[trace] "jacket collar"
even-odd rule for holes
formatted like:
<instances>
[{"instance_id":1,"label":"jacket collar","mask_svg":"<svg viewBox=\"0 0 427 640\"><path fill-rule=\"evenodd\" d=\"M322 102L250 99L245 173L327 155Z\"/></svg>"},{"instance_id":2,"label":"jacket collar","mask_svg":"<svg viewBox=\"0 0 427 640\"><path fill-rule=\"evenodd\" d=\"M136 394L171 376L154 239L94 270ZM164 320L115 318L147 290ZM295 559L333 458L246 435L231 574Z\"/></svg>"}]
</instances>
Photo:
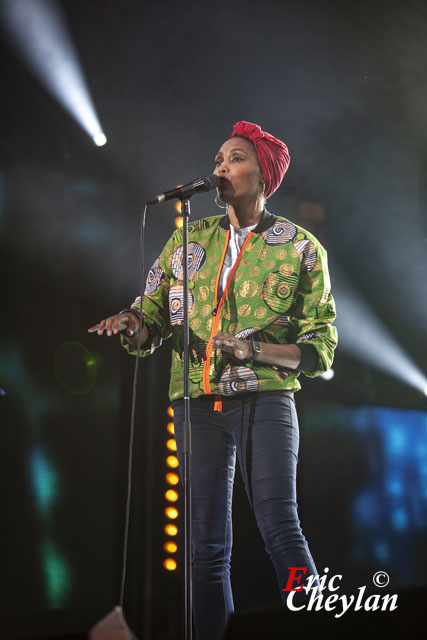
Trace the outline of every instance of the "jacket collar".
<instances>
[{"instance_id":1,"label":"jacket collar","mask_svg":"<svg viewBox=\"0 0 427 640\"><path fill-rule=\"evenodd\" d=\"M256 227L253 229L253 233L260 233L273 226L278 217L264 209L262 213L261 217ZM224 215L219 222L219 226L226 230L230 228L230 223L228 215Z\"/></svg>"}]
</instances>

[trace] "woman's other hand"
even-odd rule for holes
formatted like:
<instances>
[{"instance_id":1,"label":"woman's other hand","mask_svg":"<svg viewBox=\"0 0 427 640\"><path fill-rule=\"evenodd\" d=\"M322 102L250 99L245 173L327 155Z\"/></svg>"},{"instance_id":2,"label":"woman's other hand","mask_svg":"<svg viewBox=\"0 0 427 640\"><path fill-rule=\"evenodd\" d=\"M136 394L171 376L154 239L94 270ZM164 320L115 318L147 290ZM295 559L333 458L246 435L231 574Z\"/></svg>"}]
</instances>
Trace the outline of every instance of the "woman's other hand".
<instances>
[{"instance_id":1,"label":"woman's other hand","mask_svg":"<svg viewBox=\"0 0 427 640\"><path fill-rule=\"evenodd\" d=\"M98 333L98 335L102 335L105 331L107 336L117 335L121 331L127 329L127 334L131 337L136 333L138 333L139 325L139 319L133 312L125 312L114 315L102 320L98 323L88 329L88 333Z\"/></svg>"},{"instance_id":2,"label":"woman's other hand","mask_svg":"<svg viewBox=\"0 0 427 640\"><path fill-rule=\"evenodd\" d=\"M232 354L238 359L243 360L248 360L252 358L253 354L252 340L244 340L237 338L231 334L222 332L220 332L213 337L211 341L213 348L217 348Z\"/></svg>"}]
</instances>

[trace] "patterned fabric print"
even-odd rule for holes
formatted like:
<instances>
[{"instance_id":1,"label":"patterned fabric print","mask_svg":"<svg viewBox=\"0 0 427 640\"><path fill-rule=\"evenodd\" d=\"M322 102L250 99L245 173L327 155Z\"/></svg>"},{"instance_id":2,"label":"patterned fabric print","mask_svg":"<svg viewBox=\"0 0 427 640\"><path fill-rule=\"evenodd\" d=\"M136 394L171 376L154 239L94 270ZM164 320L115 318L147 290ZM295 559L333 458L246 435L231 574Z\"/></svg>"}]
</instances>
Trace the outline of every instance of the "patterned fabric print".
<instances>
[{"instance_id":1,"label":"patterned fabric print","mask_svg":"<svg viewBox=\"0 0 427 640\"><path fill-rule=\"evenodd\" d=\"M299 337L299 341L306 341L311 339L315 337L317 333L313 332L309 332L309 333L304 334Z\"/></svg>"},{"instance_id":2,"label":"patterned fabric print","mask_svg":"<svg viewBox=\"0 0 427 640\"><path fill-rule=\"evenodd\" d=\"M247 328L235 334L235 337L239 339L244 339L249 336L255 334L257 330L256 328Z\"/></svg>"},{"instance_id":3,"label":"patterned fabric print","mask_svg":"<svg viewBox=\"0 0 427 640\"><path fill-rule=\"evenodd\" d=\"M232 366L224 371L217 386L217 393L226 396L241 392L258 391L260 386L258 378L254 371L244 366Z\"/></svg>"},{"instance_id":4,"label":"patterned fabric print","mask_svg":"<svg viewBox=\"0 0 427 640\"><path fill-rule=\"evenodd\" d=\"M135 309L139 311L140 307L141 300L141 296L137 296L133 303L131 304L130 308Z\"/></svg>"},{"instance_id":5,"label":"patterned fabric print","mask_svg":"<svg viewBox=\"0 0 427 640\"><path fill-rule=\"evenodd\" d=\"M288 242L293 240L297 233L296 227L291 223L287 221L277 221L271 228L265 231L261 234L267 245L272 245L285 244Z\"/></svg>"},{"instance_id":6,"label":"patterned fabric print","mask_svg":"<svg viewBox=\"0 0 427 640\"><path fill-rule=\"evenodd\" d=\"M301 269L301 273L307 273L311 271L315 264L317 257L317 253L314 244L306 238L304 239L297 239L294 243L295 249L301 254L302 252Z\"/></svg>"},{"instance_id":7,"label":"patterned fabric print","mask_svg":"<svg viewBox=\"0 0 427 640\"><path fill-rule=\"evenodd\" d=\"M204 230L209 228L211 223L209 219L199 219L188 225L188 233L190 234L195 232Z\"/></svg>"},{"instance_id":8,"label":"patterned fabric print","mask_svg":"<svg viewBox=\"0 0 427 640\"><path fill-rule=\"evenodd\" d=\"M284 380L290 376L289 372L278 367L272 367L272 368L281 379Z\"/></svg>"},{"instance_id":9,"label":"patterned fabric print","mask_svg":"<svg viewBox=\"0 0 427 640\"><path fill-rule=\"evenodd\" d=\"M274 327L288 327L290 324L289 316L284 315L278 317L273 324Z\"/></svg>"},{"instance_id":10,"label":"patterned fabric print","mask_svg":"<svg viewBox=\"0 0 427 640\"><path fill-rule=\"evenodd\" d=\"M299 280L298 276L294 273L291 275L285 276L280 273L279 270L268 275L262 288L261 295L266 305L273 311L277 313L283 313L289 309L293 302L295 292L297 288Z\"/></svg>"},{"instance_id":11,"label":"patterned fabric print","mask_svg":"<svg viewBox=\"0 0 427 640\"><path fill-rule=\"evenodd\" d=\"M169 304L170 322L171 326L179 325L183 323L184 318L183 297L183 286L181 283L177 283L170 288L169 293ZM195 299L193 293L189 290L188 304L189 302L189 314L191 314L194 308Z\"/></svg>"},{"instance_id":12,"label":"patterned fabric print","mask_svg":"<svg viewBox=\"0 0 427 640\"><path fill-rule=\"evenodd\" d=\"M206 349L206 342L201 342L199 343L194 343L190 345L189 354L189 378L192 383L197 384L201 388L202 377L203 373L204 357ZM182 351L181 355L182 363L184 359L184 355Z\"/></svg>"},{"instance_id":13,"label":"patterned fabric print","mask_svg":"<svg viewBox=\"0 0 427 640\"><path fill-rule=\"evenodd\" d=\"M206 259L206 251L201 245L195 242L191 242L188 246L188 261L189 279L192 280L197 272L201 269ZM172 270L175 277L179 280L183 280L183 269L182 265L183 257L183 247L181 246L173 253L172 264Z\"/></svg>"},{"instance_id":14,"label":"patterned fabric print","mask_svg":"<svg viewBox=\"0 0 427 640\"><path fill-rule=\"evenodd\" d=\"M144 293L146 295L153 293L157 289L165 275L159 263L159 259L157 259L151 268L148 274L146 281L146 285ZM137 299L140 304L140 297Z\"/></svg>"}]
</instances>

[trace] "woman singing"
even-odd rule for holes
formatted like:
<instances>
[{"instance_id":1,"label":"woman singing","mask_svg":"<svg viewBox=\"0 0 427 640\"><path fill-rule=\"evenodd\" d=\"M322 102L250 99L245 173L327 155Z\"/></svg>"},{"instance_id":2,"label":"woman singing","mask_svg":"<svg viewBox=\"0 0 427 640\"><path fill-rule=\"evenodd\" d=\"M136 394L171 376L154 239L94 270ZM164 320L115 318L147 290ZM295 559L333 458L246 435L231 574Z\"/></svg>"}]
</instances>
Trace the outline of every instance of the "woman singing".
<instances>
[{"instance_id":1,"label":"woman singing","mask_svg":"<svg viewBox=\"0 0 427 640\"><path fill-rule=\"evenodd\" d=\"M234 606L229 574L232 542L232 494L237 453L246 491L267 551L275 567L280 590L286 587L290 574L289 567L306 567L305 579L317 573L298 519L296 499L296 472L299 436L294 394L300 387L298 379L301 372L312 378L330 368L337 340L336 329L331 324L335 317L325 250L312 235L284 218L268 212L264 204L279 186L290 163L287 145L252 123L240 121L215 156L215 174L223 178L216 194L225 205L227 214L197 220L189 226L190 377L192 448L193 613L198 640L219 640ZM130 354L136 354L138 332L142 331L141 357L150 354L164 339L173 336L170 396L173 407L178 457L182 468L183 376L183 330L182 231L176 230L149 272L142 307L144 326L138 326L139 297L131 308L103 320L88 331L110 336L124 330L121 341Z\"/></svg>"}]
</instances>

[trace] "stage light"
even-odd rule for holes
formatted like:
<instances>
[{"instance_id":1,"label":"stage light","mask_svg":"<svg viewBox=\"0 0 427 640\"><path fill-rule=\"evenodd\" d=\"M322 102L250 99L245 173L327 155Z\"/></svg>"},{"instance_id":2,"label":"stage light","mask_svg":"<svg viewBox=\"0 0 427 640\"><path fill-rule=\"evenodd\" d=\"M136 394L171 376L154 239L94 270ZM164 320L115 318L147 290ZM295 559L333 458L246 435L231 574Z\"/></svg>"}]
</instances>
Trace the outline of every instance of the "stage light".
<instances>
[{"instance_id":1,"label":"stage light","mask_svg":"<svg viewBox=\"0 0 427 640\"><path fill-rule=\"evenodd\" d=\"M98 146L103 146L106 144L107 140L107 139L104 133L100 131L93 136L93 140L97 147Z\"/></svg>"},{"instance_id":2,"label":"stage light","mask_svg":"<svg viewBox=\"0 0 427 640\"><path fill-rule=\"evenodd\" d=\"M369 363L372 367L387 373L418 390L422 393L426 393L427 377L416 365L389 331L364 300L354 289L349 281L344 277L341 269L333 273L334 291L338 312L336 322L338 330L340 348L346 351L356 359Z\"/></svg>"},{"instance_id":3,"label":"stage light","mask_svg":"<svg viewBox=\"0 0 427 640\"><path fill-rule=\"evenodd\" d=\"M167 483L171 485L175 485L179 483L179 478L178 474L170 472L169 471L166 475L166 479Z\"/></svg>"},{"instance_id":4,"label":"stage light","mask_svg":"<svg viewBox=\"0 0 427 640\"><path fill-rule=\"evenodd\" d=\"M169 536L176 536L178 532L178 528L176 525L172 524L166 524L164 528L165 533Z\"/></svg>"},{"instance_id":5,"label":"stage light","mask_svg":"<svg viewBox=\"0 0 427 640\"><path fill-rule=\"evenodd\" d=\"M176 549L178 548L176 543L172 541L167 541L164 545L164 550L168 553L174 553L178 550Z\"/></svg>"},{"instance_id":6,"label":"stage light","mask_svg":"<svg viewBox=\"0 0 427 640\"><path fill-rule=\"evenodd\" d=\"M173 407L171 406L169 406L167 410L167 414L171 417L173 417L174 413Z\"/></svg>"},{"instance_id":7,"label":"stage light","mask_svg":"<svg viewBox=\"0 0 427 640\"><path fill-rule=\"evenodd\" d=\"M169 440L168 438L166 445L168 449L172 451L176 451L177 449L177 447L176 442L174 438L170 438Z\"/></svg>"},{"instance_id":8,"label":"stage light","mask_svg":"<svg viewBox=\"0 0 427 640\"><path fill-rule=\"evenodd\" d=\"M62 609L66 606L72 585L71 574L70 570L62 555L51 541L46 541L43 546L43 566L46 583L46 594L51 607L55 609Z\"/></svg>"},{"instance_id":9,"label":"stage light","mask_svg":"<svg viewBox=\"0 0 427 640\"><path fill-rule=\"evenodd\" d=\"M319 376L323 379L327 381L330 381L334 376L334 370L333 371L332 367Z\"/></svg>"},{"instance_id":10,"label":"stage light","mask_svg":"<svg viewBox=\"0 0 427 640\"><path fill-rule=\"evenodd\" d=\"M391 516L392 525L395 530L400 531L407 529L408 525L408 515L404 508L397 508L392 511Z\"/></svg>"},{"instance_id":11,"label":"stage light","mask_svg":"<svg viewBox=\"0 0 427 640\"><path fill-rule=\"evenodd\" d=\"M176 456L170 455L166 458L166 462L169 467L173 468L177 468L179 465L178 459Z\"/></svg>"},{"instance_id":12,"label":"stage light","mask_svg":"<svg viewBox=\"0 0 427 640\"><path fill-rule=\"evenodd\" d=\"M179 496L177 491L170 489L168 489L165 494L165 498L169 501L171 502L175 502L177 501Z\"/></svg>"},{"instance_id":13,"label":"stage light","mask_svg":"<svg viewBox=\"0 0 427 640\"><path fill-rule=\"evenodd\" d=\"M39 447L35 447L32 451L29 459L30 473L32 482L32 486L35 496L39 512L45 514L49 511L57 497L58 476L56 471L49 461L44 453Z\"/></svg>"},{"instance_id":14,"label":"stage light","mask_svg":"<svg viewBox=\"0 0 427 640\"><path fill-rule=\"evenodd\" d=\"M75 48L69 35L60 4L52 0L3 0L0 6L2 14L4 27L13 45L24 62L45 87L83 128L98 146L104 145L106 140L94 108Z\"/></svg>"},{"instance_id":15,"label":"stage light","mask_svg":"<svg viewBox=\"0 0 427 640\"><path fill-rule=\"evenodd\" d=\"M163 564L164 568L170 571L176 570L177 566L177 565L176 561L172 558L166 558Z\"/></svg>"},{"instance_id":16,"label":"stage light","mask_svg":"<svg viewBox=\"0 0 427 640\"><path fill-rule=\"evenodd\" d=\"M169 433L173 435L174 433L174 424L175 423L171 422L167 424L167 429Z\"/></svg>"},{"instance_id":17,"label":"stage light","mask_svg":"<svg viewBox=\"0 0 427 640\"><path fill-rule=\"evenodd\" d=\"M179 217L175 218L175 226L178 228L182 228L183 226L183 219L182 217Z\"/></svg>"},{"instance_id":18,"label":"stage light","mask_svg":"<svg viewBox=\"0 0 427 640\"><path fill-rule=\"evenodd\" d=\"M179 513L178 514L178 509L174 508L176 507L165 507L165 514L167 518L171 519L175 519L178 517Z\"/></svg>"},{"instance_id":19,"label":"stage light","mask_svg":"<svg viewBox=\"0 0 427 640\"><path fill-rule=\"evenodd\" d=\"M426 395L427 397L427 383L426 386L424 388L424 395Z\"/></svg>"}]
</instances>

